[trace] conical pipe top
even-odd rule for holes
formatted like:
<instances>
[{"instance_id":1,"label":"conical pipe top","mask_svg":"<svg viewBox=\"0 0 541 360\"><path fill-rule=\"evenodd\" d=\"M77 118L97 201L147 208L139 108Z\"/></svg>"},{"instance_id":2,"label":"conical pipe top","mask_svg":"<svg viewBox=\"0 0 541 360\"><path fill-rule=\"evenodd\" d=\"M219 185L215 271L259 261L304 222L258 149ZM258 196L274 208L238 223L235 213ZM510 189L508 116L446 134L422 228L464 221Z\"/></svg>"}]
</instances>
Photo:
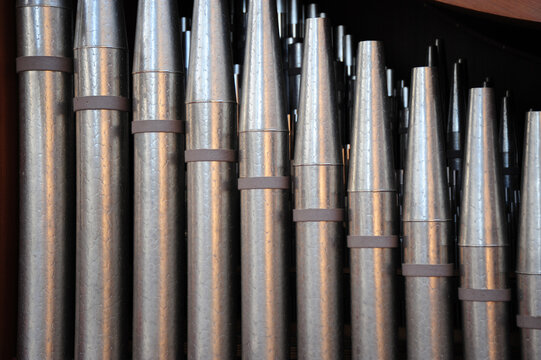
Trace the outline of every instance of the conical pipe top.
<instances>
[{"instance_id":1,"label":"conical pipe top","mask_svg":"<svg viewBox=\"0 0 541 360\"><path fill-rule=\"evenodd\" d=\"M499 139L500 151L502 154L502 163L505 168L511 168L518 167L517 145L513 121L511 105L511 98L508 91L502 100L501 111L501 117L499 133Z\"/></svg>"},{"instance_id":2,"label":"conical pipe top","mask_svg":"<svg viewBox=\"0 0 541 360\"><path fill-rule=\"evenodd\" d=\"M522 202L520 210L520 218L519 229L517 273L541 275L541 111L529 111L527 114L525 136L522 187Z\"/></svg>"},{"instance_id":3,"label":"conical pipe top","mask_svg":"<svg viewBox=\"0 0 541 360\"><path fill-rule=\"evenodd\" d=\"M436 67L416 67L412 72L410 110L405 178L403 221L446 221L451 219L449 206L444 144L441 118L440 99Z\"/></svg>"},{"instance_id":4,"label":"conical pipe top","mask_svg":"<svg viewBox=\"0 0 541 360\"><path fill-rule=\"evenodd\" d=\"M180 40L180 25L177 1L173 0L139 0L138 8L133 69L133 73L148 71L171 72L183 72L184 70Z\"/></svg>"},{"instance_id":5,"label":"conical pipe top","mask_svg":"<svg viewBox=\"0 0 541 360\"><path fill-rule=\"evenodd\" d=\"M308 18L306 22L306 34L304 48L300 95L298 132L296 138L294 164L298 166L303 165L342 165L342 158L340 152L338 121L338 112L335 85L334 64L332 57L332 41L330 31L329 20L325 18Z\"/></svg>"},{"instance_id":6,"label":"conical pipe top","mask_svg":"<svg viewBox=\"0 0 541 360\"><path fill-rule=\"evenodd\" d=\"M386 74L382 43L378 41L363 41L359 43L357 57L358 61L353 122L353 138L351 146L349 179L348 184L348 191L396 191L392 147L390 130L387 125L390 121L389 116L388 97L386 91Z\"/></svg>"},{"instance_id":7,"label":"conical pipe top","mask_svg":"<svg viewBox=\"0 0 541 360\"><path fill-rule=\"evenodd\" d=\"M242 86L242 95L239 131L264 130L273 130L284 131L288 130L286 109L285 90L282 67L281 45L278 33L278 26L276 6L275 1L259 0L251 0L249 5L247 35Z\"/></svg>"},{"instance_id":8,"label":"conical pipe top","mask_svg":"<svg viewBox=\"0 0 541 360\"><path fill-rule=\"evenodd\" d=\"M506 230L506 219L504 211L504 203L501 173L501 165L497 149L496 124L496 112L493 88L483 87L470 89L465 148L465 170L463 178L463 191L462 196L459 246L500 246L507 245Z\"/></svg>"},{"instance_id":9,"label":"conical pipe top","mask_svg":"<svg viewBox=\"0 0 541 360\"><path fill-rule=\"evenodd\" d=\"M449 112L447 126L447 133L462 133L464 130L464 121L466 110L466 106L464 102L465 98L465 87L463 83L464 76L463 73L463 64L459 62L455 62L453 66L453 75L451 88ZM453 150L460 150L462 144L459 144L459 148Z\"/></svg>"},{"instance_id":10,"label":"conical pipe top","mask_svg":"<svg viewBox=\"0 0 541 360\"><path fill-rule=\"evenodd\" d=\"M94 47L106 48L127 49L127 39L123 8L121 1L102 0L79 0L77 11L74 49Z\"/></svg>"},{"instance_id":11,"label":"conical pipe top","mask_svg":"<svg viewBox=\"0 0 541 360\"><path fill-rule=\"evenodd\" d=\"M233 66L231 52L229 24L230 20L227 0L195 0L192 21L192 35L190 53L190 64L187 83L186 98L186 103L215 101L220 102L235 102L235 93L233 77Z\"/></svg>"}]
</instances>

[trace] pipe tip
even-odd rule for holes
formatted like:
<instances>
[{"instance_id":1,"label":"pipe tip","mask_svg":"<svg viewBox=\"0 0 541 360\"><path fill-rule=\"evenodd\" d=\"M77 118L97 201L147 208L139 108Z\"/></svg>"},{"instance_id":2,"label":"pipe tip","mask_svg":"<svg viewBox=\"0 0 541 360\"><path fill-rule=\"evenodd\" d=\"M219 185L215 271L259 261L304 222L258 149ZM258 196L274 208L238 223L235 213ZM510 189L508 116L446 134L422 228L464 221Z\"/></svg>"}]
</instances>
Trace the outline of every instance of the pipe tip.
<instances>
[{"instance_id":1,"label":"pipe tip","mask_svg":"<svg viewBox=\"0 0 541 360\"><path fill-rule=\"evenodd\" d=\"M186 92L186 102L204 102L213 101L232 102L236 101L233 77L233 65L231 51L229 24L229 12L226 0L195 0L192 19L192 30L190 54L190 64Z\"/></svg>"},{"instance_id":2,"label":"pipe tip","mask_svg":"<svg viewBox=\"0 0 541 360\"><path fill-rule=\"evenodd\" d=\"M173 0L139 0L135 43L133 72L152 71L177 72L184 72L184 70L180 40L180 23L178 20L178 12L177 1Z\"/></svg>"},{"instance_id":3,"label":"pipe tip","mask_svg":"<svg viewBox=\"0 0 541 360\"><path fill-rule=\"evenodd\" d=\"M483 87L470 89L469 104L467 121L463 184L463 189L461 205L460 235L459 244L467 246L500 246L507 245L506 230L506 219L504 211L503 189L501 179L501 163L497 149L496 126L496 111L494 91L492 88Z\"/></svg>"},{"instance_id":4,"label":"pipe tip","mask_svg":"<svg viewBox=\"0 0 541 360\"><path fill-rule=\"evenodd\" d=\"M412 71L409 130L405 176L405 181L403 211L403 221L448 221L451 217L448 196L448 189L446 171L445 155L440 104L439 86L436 67L415 67Z\"/></svg>"},{"instance_id":5,"label":"pipe tip","mask_svg":"<svg viewBox=\"0 0 541 360\"><path fill-rule=\"evenodd\" d=\"M361 41L358 46L357 58L358 60L353 121L353 137L351 145L348 191L396 191L391 135L389 125L390 121L388 107L387 84L382 41Z\"/></svg>"},{"instance_id":6,"label":"pipe tip","mask_svg":"<svg viewBox=\"0 0 541 360\"><path fill-rule=\"evenodd\" d=\"M93 47L102 47L123 49L127 49L127 39L123 7L122 2L118 1L102 0L80 0L78 3L76 19L75 40L74 49Z\"/></svg>"},{"instance_id":7,"label":"pipe tip","mask_svg":"<svg viewBox=\"0 0 541 360\"><path fill-rule=\"evenodd\" d=\"M295 146L295 165L342 165L342 160L340 150L338 124L338 113L335 87L334 64L332 57L332 43L329 22L327 18L308 18L306 22L306 33L304 48L300 95L299 116Z\"/></svg>"},{"instance_id":8,"label":"pipe tip","mask_svg":"<svg viewBox=\"0 0 541 360\"><path fill-rule=\"evenodd\" d=\"M276 7L274 1L260 0L251 0L249 6L246 49L244 61L245 71L242 84L242 95L239 131L262 130L275 130L284 131L288 130L285 97L285 90L282 67L281 44L278 32L278 23Z\"/></svg>"}]
</instances>

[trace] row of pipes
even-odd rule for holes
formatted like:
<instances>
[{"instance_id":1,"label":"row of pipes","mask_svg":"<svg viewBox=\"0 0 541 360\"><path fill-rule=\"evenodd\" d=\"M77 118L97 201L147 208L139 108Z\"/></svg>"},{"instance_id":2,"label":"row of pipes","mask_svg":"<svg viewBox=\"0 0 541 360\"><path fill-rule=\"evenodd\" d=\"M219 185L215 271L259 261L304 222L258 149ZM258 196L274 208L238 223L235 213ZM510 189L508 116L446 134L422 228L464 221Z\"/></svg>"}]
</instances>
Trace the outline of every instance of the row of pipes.
<instances>
[{"instance_id":1,"label":"row of pipes","mask_svg":"<svg viewBox=\"0 0 541 360\"><path fill-rule=\"evenodd\" d=\"M429 48L428 66L413 68L410 88L402 80L396 90L393 73L386 68L381 41L361 41L354 57L352 37L339 25L332 34L329 20L312 3L303 17L298 2L253 0L231 13L225 0L195 0L192 20L180 18L175 0L139 0L131 77L122 1L78 0L73 42L70 0L17 0L20 125L20 249L18 359L55 359L231 359L237 355L237 334L242 334L240 354L246 359L289 359L293 331L298 359L340 359L350 352L353 359L395 359L405 356L398 351L399 310L404 302L408 359L453 359L457 293L461 304L464 359L511 359L510 341L512 288L509 282L513 229L518 233L516 269L518 309L516 324L521 330L523 359L541 359L541 112L527 112L521 185L506 95L500 137L497 133L496 97L489 83L465 93L464 60L455 62L449 95L443 66L436 66L441 53L442 41ZM351 311L351 350L343 342L345 303ZM345 299L344 269L349 264L349 299ZM237 46L244 55L242 66L233 64ZM444 130L447 98L450 118ZM297 331L288 329L293 318Z\"/></svg>"}]
</instances>

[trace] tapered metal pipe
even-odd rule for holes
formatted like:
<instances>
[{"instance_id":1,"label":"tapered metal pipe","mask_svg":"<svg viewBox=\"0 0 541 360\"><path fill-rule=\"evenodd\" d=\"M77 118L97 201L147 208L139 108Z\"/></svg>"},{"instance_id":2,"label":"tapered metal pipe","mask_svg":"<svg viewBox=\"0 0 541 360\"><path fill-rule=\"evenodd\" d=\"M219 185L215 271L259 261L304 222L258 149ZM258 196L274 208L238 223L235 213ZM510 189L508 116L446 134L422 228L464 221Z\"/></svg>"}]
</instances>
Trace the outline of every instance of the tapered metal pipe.
<instances>
[{"instance_id":1,"label":"tapered metal pipe","mask_svg":"<svg viewBox=\"0 0 541 360\"><path fill-rule=\"evenodd\" d=\"M278 26L279 36L282 40L288 37L287 29L288 30L287 22L288 0L276 0L276 9L278 17Z\"/></svg>"},{"instance_id":2,"label":"tapered metal pipe","mask_svg":"<svg viewBox=\"0 0 541 360\"><path fill-rule=\"evenodd\" d=\"M464 65L459 62L455 62L453 66L453 75L447 123L447 152L448 164L451 169L461 172L462 166L464 135L464 131L466 112L466 106L465 102L466 98L466 88L463 81L464 79Z\"/></svg>"},{"instance_id":3,"label":"tapered metal pipe","mask_svg":"<svg viewBox=\"0 0 541 360\"><path fill-rule=\"evenodd\" d=\"M342 224L344 219L343 202L342 159L340 152L334 70L332 56L332 42L328 18L311 18L306 21L307 26L302 73L298 132L296 138L294 162L294 190L295 195L293 216L296 226L297 290L297 333L298 355L300 359L342 359L341 275Z\"/></svg>"},{"instance_id":4,"label":"tapered metal pipe","mask_svg":"<svg viewBox=\"0 0 541 360\"><path fill-rule=\"evenodd\" d=\"M501 166L497 147L495 98L493 88L472 88L470 92L467 124L464 166L463 189L461 208L459 244L459 260L461 283L459 298L462 302L462 310L465 353L465 359L507 359L509 355L508 350L509 339L508 334L508 303L510 296L507 279L507 252L506 225L501 177Z\"/></svg>"},{"instance_id":5,"label":"tapered metal pipe","mask_svg":"<svg viewBox=\"0 0 541 360\"><path fill-rule=\"evenodd\" d=\"M181 43L182 57L184 61L185 74L187 74L189 66L190 49L191 43L191 19L185 17L181 17Z\"/></svg>"},{"instance_id":6,"label":"tapered metal pipe","mask_svg":"<svg viewBox=\"0 0 541 360\"><path fill-rule=\"evenodd\" d=\"M129 241L127 223L129 213L127 209L129 152L128 117L129 106L128 55L123 13L121 3L102 0L81 0L78 5L75 42L75 91L74 108L76 112L77 154L77 243L76 330L75 359L122 359L126 353L129 318L127 313L129 298L125 292L129 282L127 276L126 242Z\"/></svg>"},{"instance_id":7,"label":"tapered metal pipe","mask_svg":"<svg viewBox=\"0 0 541 360\"><path fill-rule=\"evenodd\" d=\"M133 359L174 359L183 357L185 313L184 301L185 283L182 264L184 260L184 139L183 128L185 115L184 94L184 70L180 43L177 1L172 0L141 0L138 4L138 10L133 69L133 93L134 99L132 131L134 135L134 240Z\"/></svg>"},{"instance_id":8,"label":"tapered metal pipe","mask_svg":"<svg viewBox=\"0 0 541 360\"><path fill-rule=\"evenodd\" d=\"M453 266L449 258L449 249L451 245L452 225L449 207L445 160L445 143L443 137L437 69L432 67L413 68L411 87L412 91L405 176L403 214L403 238L404 260L401 271L405 277L406 295L407 350L409 359L453 359L452 328L453 309L451 301Z\"/></svg>"},{"instance_id":9,"label":"tapered metal pipe","mask_svg":"<svg viewBox=\"0 0 541 360\"><path fill-rule=\"evenodd\" d=\"M350 34L346 34L348 35L344 35L344 61L346 70L346 74L348 78L355 75L355 53L353 36Z\"/></svg>"},{"instance_id":10,"label":"tapered metal pipe","mask_svg":"<svg viewBox=\"0 0 541 360\"><path fill-rule=\"evenodd\" d=\"M289 46L289 59L288 63L289 85L289 104L290 124L291 122L290 128L292 132L292 137L294 137L296 132L296 127L298 123L298 111L301 81L301 76L303 53L303 42L295 42Z\"/></svg>"},{"instance_id":11,"label":"tapered metal pipe","mask_svg":"<svg viewBox=\"0 0 541 360\"><path fill-rule=\"evenodd\" d=\"M249 10L245 65L239 127L239 187L241 195L242 330L242 351L244 359L285 359L288 353L287 340L287 306L286 289L287 275L286 252L288 237L289 205L289 169L287 109L275 2L265 0L251 0Z\"/></svg>"},{"instance_id":12,"label":"tapered metal pipe","mask_svg":"<svg viewBox=\"0 0 541 360\"><path fill-rule=\"evenodd\" d=\"M364 41L359 43L357 57L358 61L353 122L353 133L350 157L350 167L348 185L349 227L348 246L350 246L352 355L352 359L396 359L397 326L395 310L396 254L398 243L398 215L396 205L396 189L390 128L386 125L389 121L388 100L386 92L385 66L382 43L377 41Z\"/></svg>"},{"instance_id":13,"label":"tapered metal pipe","mask_svg":"<svg viewBox=\"0 0 541 360\"><path fill-rule=\"evenodd\" d=\"M196 0L194 6L192 32L192 41L186 98L187 124L186 145L188 218L188 359L231 359L234 353L233 312L234 266L233 252L238 235L236 231L238 218L235 150L236 146L236 117L237 109L233 77L233 68L230 48L228 7L226 0Z\"/></svg>"},{"instance_id":14,"label":"tapered metal pipe","mask_svg":"<svg viewBox=\"0 0 541 360\"><path fill-rule=\"evenodd\" d=\"M521 328L522 340L522 358L530 360L541 358L541 299L539 295L541 291L541 112L530 110L527 114L525 137L522 186L522 193L524 201L521 206L520 215L517 272L518 284L518 308L517 325ZM524 320L535 320L538 324L528 325Z\"/></svg>"},{"instance_id":15,"label":"tapered metal pipe","mask_svg":"<svg viewBox=\"0 0 541 360\"><path fill-rule=\"evenodd\" d=\"M19 87L20 141L20 212L18 354L18 359L64 359L72 356L73 346L73 337L74 233L74 159L73 155L74 139L74 127L72 113L72 30L71 0L18 0L16 4ZM41 67L48 61L53 61L52 66Z\"/></svg>"},{"instance_id":16,"label":"tapered metal pipe","mask_svg":"<svg viewBox=\"0 0 541 360\"><path fill-rule=\"evenodd\" d=\"M400 168L404 170L406 161L405 161L407 154L408 131L409 125L409 115L410 111L409 102L409 87L405 86L400 88L399 113L399 126L398 130L400 138L399 140L400 144Z\"/></svg>"}]
</instances>

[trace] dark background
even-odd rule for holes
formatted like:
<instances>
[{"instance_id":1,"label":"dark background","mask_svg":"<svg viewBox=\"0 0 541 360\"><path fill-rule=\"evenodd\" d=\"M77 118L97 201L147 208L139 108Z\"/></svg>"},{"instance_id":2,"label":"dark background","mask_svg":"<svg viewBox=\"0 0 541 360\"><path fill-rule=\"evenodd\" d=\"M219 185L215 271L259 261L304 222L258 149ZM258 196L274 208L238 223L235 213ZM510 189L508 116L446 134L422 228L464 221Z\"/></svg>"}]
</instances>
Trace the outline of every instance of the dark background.
<instances>
[{"instance_id":1,"label":"dark background","mask_svg":"<svg viewBox=\"0 0 541 360\"><path fill-rule=\"evenodd\" d=\"M541 78L541 24L513 20L466 11L429 1L413 0L374 0L370 1L350 0L319 0L320 11L326 12L334 25L346 25L348 33L354 34L356 40L384 40L387 65L396 70L397 79L404 79L408 84L412 66L426 65L426 49L437 37L445 40L447 59L447 71L450 75L452 62L461 57L466 58L468 63L469 87L480 86L488 75L492 80L499 99L507 89L512 91L516 111L513 118L516 128L519 147L522 147L524 115L529 108L541 110L541 91L539 85ZM18 215L18 155L17 78L15 72L16 41L15 30L15 10L13 1L0 1L0 94L0 359L11 359L15 356L16 342ZM137 8L137 0L124 0L130 48L133 49ZM180 0L181 16L191 17L193 0Z\"/></svg>"}]
</instances>

